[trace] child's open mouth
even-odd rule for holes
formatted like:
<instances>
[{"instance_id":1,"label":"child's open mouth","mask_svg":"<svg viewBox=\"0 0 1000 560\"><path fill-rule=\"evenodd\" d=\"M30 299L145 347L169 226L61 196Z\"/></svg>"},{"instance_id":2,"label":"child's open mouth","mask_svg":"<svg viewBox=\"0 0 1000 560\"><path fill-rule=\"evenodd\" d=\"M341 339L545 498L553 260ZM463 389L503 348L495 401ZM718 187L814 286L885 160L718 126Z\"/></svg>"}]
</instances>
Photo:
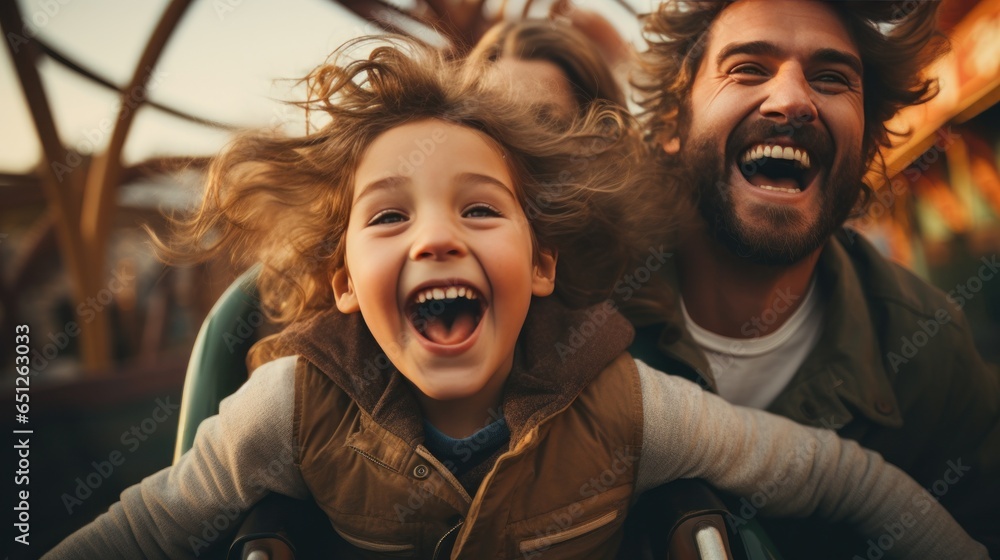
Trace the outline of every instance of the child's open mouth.
<instances>
[{"instance_id":1,"label":"child's open mouth","mask_svg":"<svg viewBox=\"0 0 1000 560\"><path fill-rule=\"evenodd\" d=\"M443 285L419 289L410 296L407 305L407 316L417 332L432 343L443 345L457 345L472 336L483 316L486 306L485 300L476 289L468 285Z\"/></svg>"}]
</instances>

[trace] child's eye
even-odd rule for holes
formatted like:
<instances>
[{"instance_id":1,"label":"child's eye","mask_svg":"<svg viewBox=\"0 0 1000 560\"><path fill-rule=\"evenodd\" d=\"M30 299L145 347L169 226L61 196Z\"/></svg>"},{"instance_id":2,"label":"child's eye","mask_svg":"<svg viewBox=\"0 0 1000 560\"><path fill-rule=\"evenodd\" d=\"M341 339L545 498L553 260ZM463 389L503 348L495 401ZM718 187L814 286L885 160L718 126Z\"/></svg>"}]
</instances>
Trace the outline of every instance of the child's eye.
<instances>
[{"instance_id":1,"label":"child's eye","mask_svg":"<svg viewBox=\"0 0 1000 560\"><path fill-rule=\"evenodd\" d=\"M498 217L502 215L500 211L491 205L484 203L477 203L466 208L463 212L462 216L465 217L475 218L494 217Z\"/></svg>"},{"instance_id":2,"label":"child's eye","mask_svg":"<svg viewBox=\"0 0 1000 560\"><path fill-rule=\"evenodd\" d=\"M407 218L404 214L396 210L383 210L376 214L367 224L369 226L379 225L400 223L406 220Z\"/></svg>"}]
</instances>

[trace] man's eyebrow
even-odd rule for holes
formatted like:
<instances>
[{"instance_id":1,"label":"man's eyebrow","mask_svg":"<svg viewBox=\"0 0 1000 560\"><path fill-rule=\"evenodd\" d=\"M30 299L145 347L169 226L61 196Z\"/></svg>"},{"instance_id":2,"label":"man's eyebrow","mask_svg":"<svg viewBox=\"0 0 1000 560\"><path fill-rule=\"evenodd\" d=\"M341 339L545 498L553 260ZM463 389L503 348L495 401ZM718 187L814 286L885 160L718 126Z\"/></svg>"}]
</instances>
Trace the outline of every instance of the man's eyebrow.
<instances>
[{"instance_id":1,"label":"man's eyebrow","mask_svg":"<svg viewBox=\"0 0 1000 560\"><path fill-rule=\"evenodd\" d=\"M724 60L732 56L741 54L754 55L779 56L784 51L775 44L767 41L749 41L751 42L731 43L721 49L717 57L717 64L721 65Z\"/></svg>"},{"instance_id":2,"label":"man's eyebrow","mask_svg":"<svg viewBox=\"0 0 1000 560\"><path fill-rule=\"evenodd\" d=\"M517 199L511 187L502 181L492 176L471 172L462 173L456 177L456 181L462 184L479 183L483 183L497 187L501 189L508 195L516 201Z\"/></svg>"},{"instance_id":3,"label":"man's eyebrow","mask_svg":"<svg viewBox=\"0 0 1000 560\"><path fill-rule=\"evenodd\" d=\"M812 57L815 61L842 64L850 67L856 73L861 77L863 74L863 65L861 60L856 56L850 53L836 49L830 48L824 48L816 51Z\"/></svg>"},{"instance_id":4,"label":"man's eyebrow","mask_svg":"<svg viewBox=\"0 0 1000 560\"><path fill-rule=\"evenodd\" d=\"M766 41L751 41L740 43L732 43L722 48L717 57L717 64L721 65L728 57L741 54L778 57L783 54L782 49L774 43ZM812 53L811 59L820 62L827 62L847 65L859 75L863 75L863 66L861 60L856 56L848 52L832 48L821 48Z\"/></svg>"},{"instance_id":5,"label":"man's eyebrow","mask_svg":"<svg viewBox=\"0 0 1000 560\"><path fill-rule=\"evenodd\" d=\"M401 176L391 176L376 180L365 185L361 188L357 197L354 201L356 205L363 197L385 190L395 190L400 188L409 181Z\"/></svg>"}]
</instances>

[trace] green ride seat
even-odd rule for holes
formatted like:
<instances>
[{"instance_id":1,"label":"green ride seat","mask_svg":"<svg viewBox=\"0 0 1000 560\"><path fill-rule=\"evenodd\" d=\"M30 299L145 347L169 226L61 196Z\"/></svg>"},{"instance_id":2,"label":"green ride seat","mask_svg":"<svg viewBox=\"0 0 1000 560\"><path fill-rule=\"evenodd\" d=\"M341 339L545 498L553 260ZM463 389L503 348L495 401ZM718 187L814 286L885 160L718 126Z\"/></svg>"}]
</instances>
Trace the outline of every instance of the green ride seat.
<instances>
[{"instance_id":1,"label":"green ride seat","mask_svg":"<svg viewBox=\"0 0 1000 560\"><path fill-rule=\"evenodd\" d=\"M203 322L194 344L186 373L182 396L177 439L175 444L174 463L192 446L197 429L202 421L218 413L221 400L234 392L247 380L249 375L245 360L250 347L259 339L257 328L264 320L256 284L260 269L258 265L249 269L234 281L220 297Z\"/></svg>"}]
</instances>

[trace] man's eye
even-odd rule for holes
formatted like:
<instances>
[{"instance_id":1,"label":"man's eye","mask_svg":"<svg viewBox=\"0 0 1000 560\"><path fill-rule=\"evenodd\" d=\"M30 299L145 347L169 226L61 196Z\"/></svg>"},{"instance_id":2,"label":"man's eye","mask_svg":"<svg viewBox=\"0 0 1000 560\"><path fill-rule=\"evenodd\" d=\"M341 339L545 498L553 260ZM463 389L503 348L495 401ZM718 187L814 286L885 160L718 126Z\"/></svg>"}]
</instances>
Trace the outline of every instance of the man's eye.
<instances>
[{"instance_id":1,"label":"man's eye","mask_svg":"<svg viewBox=\"0 0 1000 560\"><path fill-rule=\"evenodd\" d=\"M500 211L491 205L484 203L479 203L467 207L463 212L462 216L472 218L498 217L502 215Z\"/></svg>"},{"instance_id":2,"label":"man's eye","mask_svg":"<svg viewBox=\"0 0 1000 560\"><path fill-rule=\"evenodd\" d=\"M757 65L749 64L742 64L733 68L729 73L732 75L741 75L762 76L766 75L765 71Z\"/></svg>"},{"instance_id":3,"label":"man's eye","mask_svg":"<svg viewBox=\"0 0 1000 560\"><path fill-rule=\"evenodd\" d=\"M815 88L819 91L825 93L834 93L846 91L850 88L851 84L850 80L838 73L824 73L817 76L812 80Z\"/></svg>"},{"instance_id":4,"label":"man's eye","mask_svg":"<svg viewBox=\"0 0 1000 560\"><path fill-rule=\"evenodd\" d=\"M390 224L401 223L407 219L405 215L398 211L394 210L383 210L377 214L368 222L367 226Z\"/></svg>"}]
</instances>

